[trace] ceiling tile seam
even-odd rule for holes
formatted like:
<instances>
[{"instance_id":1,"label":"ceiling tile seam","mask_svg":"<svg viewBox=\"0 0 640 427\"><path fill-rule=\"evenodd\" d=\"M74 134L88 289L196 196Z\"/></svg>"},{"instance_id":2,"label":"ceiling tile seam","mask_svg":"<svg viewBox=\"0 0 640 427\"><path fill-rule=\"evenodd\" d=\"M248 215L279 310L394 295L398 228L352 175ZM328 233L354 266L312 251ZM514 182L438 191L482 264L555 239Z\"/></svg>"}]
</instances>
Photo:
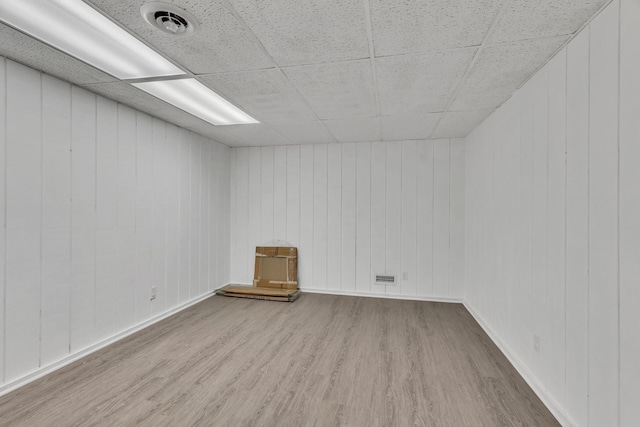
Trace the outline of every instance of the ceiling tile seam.
<instances>
[{"instance_id":1,"label":"ceiling tile seam","mask_svg":"<svg viewBox=\"0 0 640 427\"><path fill-rule=\"evenodd\" d=\"M561 44L559 48L555 51L532 73L505 99L492 110L496 110L499 108L511 98L515 92L519 90L553 59L560 52L581 32L587 28L596 17L615 0L610 0L601 6L601 8L579 27L579 29L572 33L563 36L549 37L550 38L557 38L566 37L566 40ZM539 38L543 40L547 38Z\"/></svg>"},{"instance_id":2,"label":"ceiling tile seam","mask_svg":"<svg viewBox=\"0 0 640 427\"><path fill-rule=\"evenodd\" d=\"M394 54L381 55L377 55L373 58L378 59L390 58L405 57L416 57L423 56L427 57L431 55L464 51L466 50L477 49L482 45L477 44L475 45L470 45L466 46L454 47L443 49L430 49L422 51L409 52Z\"/></svg>"},{"instance_id":3,"label":"ceiling tile seam","mask_svg":"<svg viewBox=\"0 0 640 427\"><path fill-rule=\"evenodd\" d=\"M230 2L229 0L222 0L225 5L230 12L236 19L241 26L247 33L257 44L269 60L273 64L273 68L279 71L297 94L299 95L301 99L319 121L321 120L316 111L311 106L307 100L298 89L291 81L274 59L252 30L247 24ZM272 129L284 137L285 140L291 141L291 140L275 130L276 129ZM337 143L337 140L333 134L329 133L334 139ZM323 123L327 131L329 131Z\"/></svg>"},{"instance_id":4,"label":"ceiling tile seam","mask_svg":"<svg viewBox=\"0 0 640 427\"><path fill-rule=\"evenodd\" d=\"M267 49L251 29L233 6L229 0L222 0L227 8L236 19L240 25L258 45L263 52L272 63L274 69L278 70L309 109L318 120L321 121L320 117L312 107L307 100L298 89L291 81L287 75L273 58ZM290 139L285 137L286 140L291 141ZM331 136L335 139L332 133Z\"/></svg>"},{"instance_id":5,"label":"ceiling tile seam","mask_svg":"<svg viewBox=\"0 0 640 427\"><path fill-rule=\"evenodd\" d=\"M511 2L511 0L505 0L495 17L490 27L485 34L482 42L475 53L466 70L453 92L441 115L430 134L429 139L433 136L437 130L444 116L459 94L461 89L472 71L489 38L494 32L506 11L508 6Z\"/></svg>"},{"instance_id":6,"label":"ceiling tile seam","mask_svg":"<svg viewBox=\"0 0 640 427\"><path fill-rule=\"evenodd\" d=\"M365 19L367 36L368 40L370 59L370 65L374 97L376 105L377 117L378 134L381 140L383 139L382 130L382 124L380 119L381 113L381 107L379 97L379 91L376 67L374 43L372 25L370 6L369 0L363 0L363 6L365 10Z\"/></svg>"}]
</instances>

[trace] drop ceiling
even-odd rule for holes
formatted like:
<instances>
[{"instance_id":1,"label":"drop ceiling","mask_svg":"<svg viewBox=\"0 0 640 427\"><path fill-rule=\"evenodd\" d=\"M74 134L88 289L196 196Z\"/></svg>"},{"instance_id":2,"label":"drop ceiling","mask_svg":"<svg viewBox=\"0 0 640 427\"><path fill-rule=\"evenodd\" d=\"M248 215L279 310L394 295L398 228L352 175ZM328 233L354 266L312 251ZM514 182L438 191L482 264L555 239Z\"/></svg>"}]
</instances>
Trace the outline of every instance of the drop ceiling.
<instances>
[{"instance_id":1,"label":"drop ceiling","mask_svg":"<svg viewBox=\"0 0 640 427\"><path fill-rule=\"evenodd\" d=\"M213 126L0 23L0 54L230 146L249 146L464 137L514 92L610 0L259 0L164 0L194 14L201 28L191 37L175 37L149 27L139 13L143 0L92 0L87 2L196 76L202 82L256 118L260 124Z\"/></svg>"}]
</instances>

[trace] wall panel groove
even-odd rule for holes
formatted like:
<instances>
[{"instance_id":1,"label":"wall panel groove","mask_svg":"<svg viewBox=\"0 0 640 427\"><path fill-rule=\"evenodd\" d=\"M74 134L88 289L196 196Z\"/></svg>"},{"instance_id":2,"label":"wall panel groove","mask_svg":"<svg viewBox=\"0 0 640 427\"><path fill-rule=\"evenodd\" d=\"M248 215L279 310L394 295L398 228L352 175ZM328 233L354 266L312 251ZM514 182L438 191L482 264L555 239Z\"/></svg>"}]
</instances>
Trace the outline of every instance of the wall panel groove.
<instances>
[{"instance_id":1,"label":"wall panel groove","mask_svg":"<svg viewBox=\"0 0 640 427\"><path fill-rule=\"evenodd\" d=\"M210 260L207 229L229 230L229 148L187 131L6 59L0 59L0 240L0 391L105 340L174 308L228 282L228 236L213 239L217 256ZM208 154L215 147L215 168L208 163ZM157 298L151 302L151 286L157 286ZM210 189L218 202L211 207L209 196ZM208 285L208 276L214 267L215 279ZM217 179L209 178L214 171Z\"/></svg>"},{"instance_id":2,"label":"wall panel groove","mask_svg":"<svg viewBox=\"0 0 640 427\"><path fill-rule=\"evenodd\" d=\"M462 140L440 140L436 141L416 141L287 146L285 150L269 149L266 163L271 176L271 165L286 165L285 182L281 180L258 179L265 162L260 160L264 148L232 148L236 161L231 179L236 181L232 200L248 200L256 210L261 203L278 212L286 211L286 215L276 220L286 222L274 228L284 235L273 235L273 239L287 241L299 248L299 281L302 289L326 289L332 291L431 297L458 298L462 295L462 273L453 269L462 269L464 256L457 260L451 259L464 253L464 146ZM253 275L253 253L256 246L264 243L272 228L271 221L260 221L249 208L249 217L243 213L240 203L230 212L234 220L231 234L238 237L231 261L232 281L239 283L250 283ZM398 278L396 286L374 285L374 275L380 273L394 274ZM283 198L277 195L276 183L287 188L286 202L282 207L274 202ZM438 274L437 296L433 290L433 267ZM247 169L250 176L249 186L243 185ZM437 192L439 198L435 206L432 199ZM441 243L433 244L434 232ZM436 162L433 146L438 146Z\"/></svg>"}]
</instances>

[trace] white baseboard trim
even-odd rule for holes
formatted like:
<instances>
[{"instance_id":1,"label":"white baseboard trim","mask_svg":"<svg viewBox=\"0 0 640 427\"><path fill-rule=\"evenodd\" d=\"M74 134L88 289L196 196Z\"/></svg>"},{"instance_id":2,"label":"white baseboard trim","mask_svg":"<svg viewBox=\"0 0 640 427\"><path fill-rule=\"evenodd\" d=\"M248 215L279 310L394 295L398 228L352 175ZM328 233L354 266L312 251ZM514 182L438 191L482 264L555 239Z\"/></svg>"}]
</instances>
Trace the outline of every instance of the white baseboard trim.
<instances>
[{"instance_id":1,"label":"white baseboard trim","mask_svg":"<svg viewBox=\"0 0 640 427\"><path fill-rule=\"evenodd\" d=\"M523 378L535 393L563 427L577 427L577 425L546 391L542 384L540 384L533 374L529 370L501 339L500 337L466 301L463 301L463 305L490 338Z\"/></svg>"},{"instance_id":2,"label":"white baseboard trim","mask_svg":"<svg viewBox=\"0 0 640 427\"><path fill-rule=\"evenodd\" d=\"M74 362L105 347L137 332L149 326L175 314L212 296L215 291L210 291L188 302L173 308L168 311L158 315L94 344L40 368L28 374L6 383L0 387L0 396L4 395L25 385Z\"/></svg>"},{"instance_id":3,"label":"white baseboard trim","mask_svg":"<svg viewBox=\"0 0 640 427\"><path fill-rule=\"evenodd\" d=\"M462 299L458 298L433 297L429 296L417 296L393 294L379 294L349 291L334 290L326 289L300 288L301 292L306 293L324 294L333 295L350 296L374 298L406 300L419 301L435 302L452 303L463 303Z\"/></svg>"},{"instance_id":4,"label":"white baseboard trim","mask_svg":"<svg viewBox=\"0 0 640 427\"><path fill-rule=\"evenodd\" d=\"M428 296L416 296L393 294L380 294L350 291L333 290L329 289L315 288L300 288L301 293L309 293L333 295L350 296L374 298L391 299L421 301L433 302L454 303L464 303L461 298L430 297ZM231 284L247 286L253 286L249 283L234 282Z\"/></svg>"}]
</instances>

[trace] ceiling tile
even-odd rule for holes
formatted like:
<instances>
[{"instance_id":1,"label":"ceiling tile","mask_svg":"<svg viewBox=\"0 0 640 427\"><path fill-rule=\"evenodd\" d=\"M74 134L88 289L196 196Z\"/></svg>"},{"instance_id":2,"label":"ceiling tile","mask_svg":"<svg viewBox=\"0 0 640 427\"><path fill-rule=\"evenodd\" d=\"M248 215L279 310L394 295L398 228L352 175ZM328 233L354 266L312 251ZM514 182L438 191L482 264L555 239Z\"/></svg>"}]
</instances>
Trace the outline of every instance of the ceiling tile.
<instances>
[{"instance_id":1,"label":"ceiling tile","mask_svg":"<svg viewBox=\"0 0 640 427\"><path fill-rule=\"evenodd\" d=\"M520 0L511 0L490 38L489 43L496 43L573 34L605 4L611 0L570 0L556 1L552 0L542 1Z\"/></svg>"},{"instance_id":2,"label":"ceiling tile","mask_svg":"<svg viewBox=\"0 0 640 427\"><path fill-rule=\"evenodd\" d=\"M108 15L193 73L199 74L273 67L272 62L253 38L225 5L224 0L176 0L168 2L181 8L195 16L200 26L199 31L189 37L177 37L164 33L149 26L142 18L139 8L148 1L142 0L119 1L105 0L91 0L92 3Z\"/></svg>"},{"instance_id":3,"label":"ceiling tile","mask_svg":"<svg viewBox=\"0 0 640 427\"><path fill-rule=\"evenodd\" d=\"M372 78L371 62L367 60L333 63L296 67L284 69L285 74L302 95L320 119L334 119L338 118L377 115L377 110Z\"/></svg>"},{"instance_id":4,"label":"ceiling tile","mask_svg":"<svg viewBox=\"0 0 640 427\"><path fill-rule=\"evenodd\" d=\"M335 143L336 139L331 135L323 123L319 121L310 121L308 122L299 122L275 124L272 125L273 128L295 144Z\"/></svg>"},{"instance_id":5,"label":"ceiling tile","mask_svg":"<svg viewBox=\"0 0 640 427\"><path fill-rule=\"evenodd\" d=\"M441 50L459 47L476 46L480 45L498 13L503 0L431 0L419 1L403 0L399 1L379 0L369 0L371 15L375 56L382 56Z\"/></svg>"},{"instance_id":6,"label":"ceiling tile","mask_svg":"<svg viewBox=\"0 0 640 427\"><path fill-rule=\"evenodd\" d=\"M493 109L499 105L538 69L569 39L565 36L546 39L532 40L492 46L482 49L477 60L465 81L462 85L456 98L449 109L456 111L483 109Z\"/></svg>"},{"instance_id":7,"label":"ceiling tile","mask_svg":"<svg viewBox=\"0 0 640 427\"><path fill-rule=\"evenodd\" d=\"M371 63L368 59L363 61L342 62L289 68L283 70L291 82L302 95L320 119L334 119L348 117L354 117L373 116L377 115L376 98L374 93Z\"/></svg>"},{"instance_id":8,"label":"ceiling tile","mask_svg":"<svg viewBox=\"0 0 640 427\"><path fill-rule=\"evenodd\" d=\"M422 113L443 111L460 82L477 49L469 48L425 55L408 55L380 58L375 59L380 106L382 115L393 115L403 113Z\"/></svg>"},{"instance_id":9,"label":"ceiling tile","mask_svg":"<svg viewBox=\"0 0 640 427\"><path fill-rule=\"evenodd\" d=\"M411 115L404 115L384 116L380 118L381 123L382 139L386 141L394 141L418 139L428 139L439 119L442 113L427 113L429 114Z\"/></svg>"},{"instance_id":10,"label":"ceiling tile","mask_svg":"<svg viewBox=\"0 0 640 427\"><path fill-rule=\"evenodd\" d=\"M300 0L292 1L270 0L230 0L233 6L277 63L282 66L308 64L366 58L369 57L369 49L364 7L361 0Z\"/></svg>"},{"instance_id":11,"label":"ceiling tile","mask_svg":"<svg viewBox=\"0 0 640 427\"><path fill-rule=\"evenodd\" d=\"M318 119L297 91L280 70L276 69L268 69L266 70L258 70L200 76L201 80L219 93L232 101L260 122L276 122L280 123L291 122L295 120L306 121Z\"/></svg>"},{"instance_id":12,"label":"ceiling tile","mask_svg":"<svg viewBox=\"0 0 640 427\"><path fill-rule=\"evenodd\" d=\"M71 83L80 84L115 81L116 79L80 61L10 27L0 23L0 55L64 80Z\"/></svg>"},{"instance_id":13,"label":"ceiling tile","mask_svg":"<svg viewBox=\"0 0 640 427\"><path fill-rule=\"evenodd\" d=\"M249 146L259 146L282 145L292 144L292 142L278 132L267 125L262 123L256 124L248 124L223 126L222 130L230 135L241 139Z\"/></svg>"},{"instance_id":14,"label":"ceiling tile","mask_svg":"<svg viewBox=\"0 0 640 427\"><path fill-rule=\"evenodd\" d=\"M381 140L380 127L380 122L378 117L362 117L358 118L322 121L338 142L372 142Z\"/></svg>"},{"instance_id":15,"label":"ceiling tile","mask_svg":"<svg viewBox=\"0 0 640 427\"><path fill-rule=\"evenodd\" d=\"M441 120L431 137L434 138L461 138L465 137L485 119L493 110L474 110L470 111L453 111L443 113Z\"/></svg>"}]
</instances>

